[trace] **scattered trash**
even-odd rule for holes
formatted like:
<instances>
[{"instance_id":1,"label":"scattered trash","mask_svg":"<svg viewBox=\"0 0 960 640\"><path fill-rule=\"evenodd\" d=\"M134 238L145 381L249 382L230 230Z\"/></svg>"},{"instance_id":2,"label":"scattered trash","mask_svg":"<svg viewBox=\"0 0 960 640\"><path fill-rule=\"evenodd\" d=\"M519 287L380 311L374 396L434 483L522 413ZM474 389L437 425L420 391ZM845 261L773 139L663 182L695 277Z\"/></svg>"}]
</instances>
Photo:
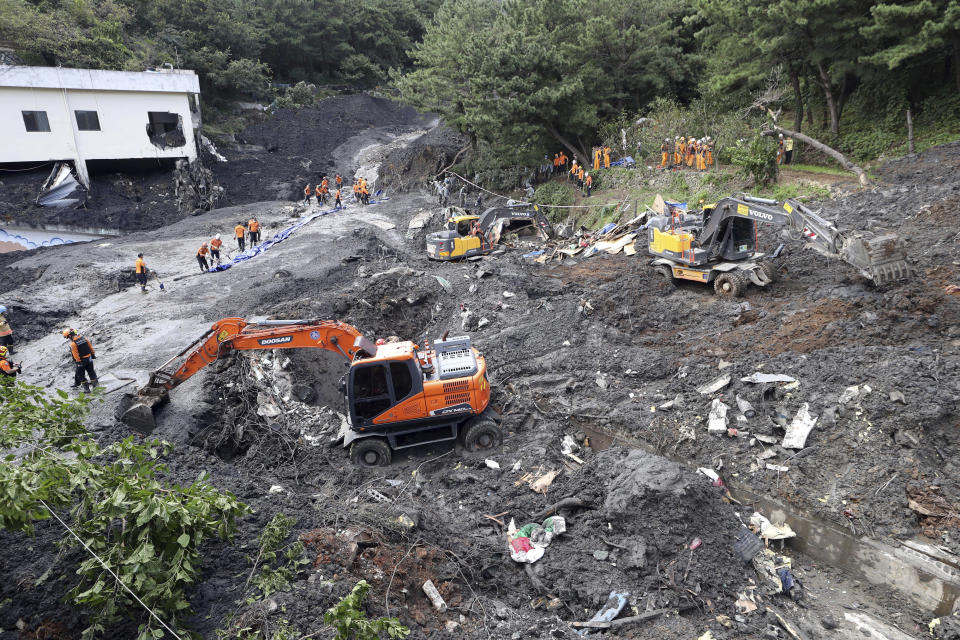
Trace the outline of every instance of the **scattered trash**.
<instances>
[{"instance_id":1,"label":"scattered trash","mask_svg":"<svg viewBox=\"0 0 960 640\"><path fill-rule=\"evenodd\" d=\"M788 449L800 449L804 448L808 435L816 424L817 418L809 413L809 403L804 403L800 408L787 429L783 440L781 446Z\"/></svg>"},{"instance_id":2,"label":"scattered trash","mask_svg":"<svg viewBox=\"0 0 960 640\"><path fill-rule=\"evenodd\" d=\"M282 486L278 485L272 485L269 489L269 493L272 494L279 494L284 492L284 488Z\"/></svg>"},{"instance_id":3,"label":"scattered trash","mask_svg":"<svg viewBox=\"0 0 960 640\"><path fill-rule=\"evenodd\" d=\"M436 610L442 613L447 610L447 605L432 581L433 580L427 580L422 587L424 592L430 600Z\"/></svg>"},{"instance_id":4,"label":"scattered trash","mask_svg":"<svg viewBox=\"0 0 960 640\"><path fill-rule=\"evenodd\" d=\"M708 419L708 432L713 433L718 433L725 432L727 428L727 419L726 415L729 407L718 398L712 401L711 407Z\"/></svg>"},{"instance_id":5,"label":"scattered trash","mask_svg":"<svg viewBox=\"0 0 960 640\"><path fill-rule=\"evenodd\" d=\"M549 516L542 524L530 523L518 529L513 519L511 519L508 527L507 538L511 557L515 562L532 564L542 557L546 549L555 537L565 532L566 528L564 518L560 516Z\"/></svg>"},{"instance_id":6,"label":"scattered trash","mask_svg":"<svg viewBox=\"0 0 960 640\"><path fill-rule=\"evenodd\" d=\"M59 162L54 165L49 176L42 186L36 202L38 206L60 208L80 208L86 203L86 191L75 177L69 164L63 162Z\"/></svg>"},{"instance_id":7,"label":"scattered trash","mask_svg":"<svg viewBox=\"0 0 960 640\"><path fill-rule=\"evenodd\" d=\"M750 518L750 524L758 529L760 538L767 540L780 540L794 537L797 535L786 522L779 525L774 525L768 519L758 512L754 512Z\"/></svg>"},{"instance_id":8,"label":"scattered trash","mask_svg":"<svg viewBox=\"0 0 960 640\"><path fill-rule=\"evenodd\" d=\"M550 471L545 474L537 478L532 482L530 483L530 487L535 493L545 494L559 473L558 471Z\"/></svg>"},{"instance_id":9,"label":"scattered trash","mask_svg":"<svg viewBox=\"0 0 960 640\"><path fill-rule=\"evenodd\" d=\"M702 467L697 468L697 472L709 478L711 482L715 482L719 480L719 475L713 470L708 468Z\"/></svg>"},{"instance_id":10,"label":"scattered trash","mask_svg":"<svg viewBox=\"0 0 960 640\"><path fill-rule=\"evenodd\" d=\"M740 559L745 563L749 563L756 555L762 551L764 546L760 539L755 535L746 527L742 527L738 530L734 544L734 549Z\"/></svg>"},{"instance_id":11,"label":"scattered trash","mask_svg":"<svg viewBox=\"0 0 960 640\"><path fill-rule=\"evenodd\" d=\"M502 294L503 298L508 299L514 297L515 297L516 294L512 292L508 291L504 291Z\"/></svg>"},{"instance_id":12,"label":"scattered trash","mask_svg":"<svg viewBox=\"0 0 960 640\"><path fill-rule=\"evenodd\" d=\"M736 395L735 398L736 403L741 414L747 418L752 418L756 416L756 412L752 405L746 400L739 395Z\"/></svg>"},{"instance_id":13,"label":"scattered trash","mask_svg":"<svg viewBox=\"0 0 960 640\"><path fill-rule=\"evenodd\" d=\"M773 463L767 463L765 467L768 470L775 471L779 473L785 473L789 471L789 467L781 465L771 464Z\"/></svg>"},{"instance_id":14,"label":"scattered trash","mask_svg":"<svg viewBox=\"0 0 960 640\"><path fill-rule=\"evenodd\" d=\"M500 470L501 468L499 464L495 461L491 459L485 459L485 465L489 468L493 470Z\"/></svg>"},{"instance_id":15,"label":"scattered trash","mask_svg":"<svg viewBox=\"0 0 960 640\"><path fill-rule=\"evenodd\" d=\"M442 287L449 293L453 293L453 288L450 282L446 279L440 276L435 275L433 276Z\"/></svg>"},{"instance_id":16,"label":"scattered trash","mask_svg":"<svg viewBox=\"0 0 960 640\"><path fill-rule=\"evenodd\" d=\"M731 381L731 375L725 375L715 379L708 383L697 387L697 391L702 395L710 395L729 385Z\"/></svg>"},{"instance_id":17,"label":"scattered trash","mask_svg":"<svg viewBox=\"0 0 960 640\"><path fill-rule=\"evenodd\" d=\"M741 378L741 381L754 384L774 383L781 382L788 383L797 382L796 378L782 374L772 374L757 372L748 376Z\"/></svg>"},{"instance_id":18,"label":"scattered trash","mask_svg":"<svg viewBox=\"0 0 960 640\"><path fill-rule=\"evenodd\" d=\"M484 317L478 321L477 327L480 328L484 327L490 324L490 322L488 318Z\"/></svg>"},{"instance_id":19,"label":"scattered trash","mask_svg":"<svg viewBox=\"0 0 960 640\"><path fill-rule=\"evenodd\" d=\"M696 550L698 548L702 545L702 539L698 537L697 537L690 543L689 548L692 552L692 550Z\"/></svg>"},{"instance_id":20,"label":"scattered trash","mask_svg":"<svg viewBox=\"0 0 960 640\"><path fill-rule=\"evenodd\" d=\"M872 391L871 387L865 384L863 385L854 385L846 388L840 396L838 403L844 405L853 402L858 403L867 395Z\"/></svg>"},{"instance_id":21,"label":"scattered trash","mask_svg":"<svg viewBox=\"0 0 960 640\"><path fill-rule=\"evenodd\" d=\"M625 592L623 593L612 591L609 595L608 600L601 609L588 620L589 623L608 623L614 620L622 611L626 605L630 594ZM578 631L577 633L582 636L587 635L591 630L586 628Z\"/></svg>"}]
</instances>

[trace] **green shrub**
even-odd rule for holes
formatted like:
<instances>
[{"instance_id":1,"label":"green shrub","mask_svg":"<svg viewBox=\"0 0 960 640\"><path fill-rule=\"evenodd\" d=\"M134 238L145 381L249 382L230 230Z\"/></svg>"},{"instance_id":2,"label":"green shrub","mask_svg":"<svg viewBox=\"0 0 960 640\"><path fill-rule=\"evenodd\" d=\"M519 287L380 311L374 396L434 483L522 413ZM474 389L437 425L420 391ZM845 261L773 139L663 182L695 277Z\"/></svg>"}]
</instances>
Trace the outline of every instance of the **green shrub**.
<instances>
[{"instance_id":1,"label":"green shrub","mask_svg":"<svg viewBox=\"0 0 960 640\"><path fill-rule=\"evenodd\" d=\"M410 634L410 628L400 624L399 619L383 617L373 620L368 619L360 608L371 586L364 580L360 580L348 595L324 613L324 623L333 626L336 632L333 640L379 640L381 632L386 631L389 638L404 638Z\"/></svg>"},{"instance_id":2,"label":"green shrub","mask_svg":"<svg viewBox=\"0 0 960 640\"><path fill-rule=\"evenodd\" d=\"M571 184L564 181L551 180L536 187L533 201L538 204L551 205L570 205L574 203L575 187Z\"/></svg>"},{"instance_id":3,"label":"green shrub","mask_svg":"<svg viewBox=\"0 0 960 640\"><path fill-rule=\"evenodd\" d=\"M776 162L776 155L777 143L769 136L763 136L758 133L748 142L738 143L731 151L731 157L732 163L740 168L740 175L745 178L751 177L758 186L766 186L777 180L779 168Z\"/></svg>"}]
</instances>

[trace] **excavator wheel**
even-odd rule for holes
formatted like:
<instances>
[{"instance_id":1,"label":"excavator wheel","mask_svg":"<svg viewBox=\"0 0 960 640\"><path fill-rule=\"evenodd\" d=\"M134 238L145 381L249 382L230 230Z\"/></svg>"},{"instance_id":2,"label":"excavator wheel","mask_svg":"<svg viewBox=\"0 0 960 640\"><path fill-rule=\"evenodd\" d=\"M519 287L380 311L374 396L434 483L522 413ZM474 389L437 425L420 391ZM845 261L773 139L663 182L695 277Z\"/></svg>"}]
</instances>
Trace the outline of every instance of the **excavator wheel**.
<instances>
[{"instance_id":1,"label":"excavator wheel","mask_svg":"<svg viewBox=\"0 0 960 640\"><path fill-rule=\"evenodd\" d=\"M352 462L358 466L369 468L389 466L392 459L392 455L390 447L386 440L376 437L370 437L357 440L351 444L350 455Z\"/></svg>"},{"instance_id":2,"label":"excavator wheel","mask_svg":"<svg viewBox=\"0 0 960 640\"><path fill-rule=\"evenodd\" d=\"M464 448L469 452L483 451L495 448L502 444L503 432L497 423L492 418L482 415L470 419L465 425L462 436Z\"/></svg>"},{"instance_id":3,"label":"excavator wheel","mask_svg":"<svg viewBox=\"0 0 960 640\"><path fill-rule=\"evenodd\" d=\"M743 295L747 287L747 283L744 277L736 271L722 273L714 279L714 288L717 295L724 298L736 298Z\"/></svg>"},{"instance_id":4,"label":"excavator wheel","mask_svg":"<svg viewBox=\"0 0 960 640\"><path fill-rule=\"evenodd\" d=\"M666 282L674 286L678 286L678 281L673 275L672 268L668 265L659 265L657 268L658 273L663 276Z\"/></svg>"},{"instance_id":5,"label":"excavator wheel","mask_svg":"<svg viewBox=\"0 0 960 640\"><path fill-rule=\"evenodd\" d=\"M779 277L778 269L776 263L772 260L768 259L764 259L759 262L759 268L771 283L777 281Z\"/></svg>"}]
</instances>

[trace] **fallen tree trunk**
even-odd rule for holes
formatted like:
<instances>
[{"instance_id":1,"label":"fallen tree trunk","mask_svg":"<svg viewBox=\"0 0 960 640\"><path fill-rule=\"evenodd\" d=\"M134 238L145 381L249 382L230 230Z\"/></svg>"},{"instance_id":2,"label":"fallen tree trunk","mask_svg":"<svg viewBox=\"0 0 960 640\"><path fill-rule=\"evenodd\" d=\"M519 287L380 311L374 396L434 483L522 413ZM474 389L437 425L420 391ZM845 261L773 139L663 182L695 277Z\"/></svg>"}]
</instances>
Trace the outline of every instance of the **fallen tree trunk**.
<instances>
[{"instance_id":1,"label":"fallen tree trunk","mask_svg":"<svg viewBox=\"0 0 960 640\"><path fill-rule=\"evenodd\" d=\"M866 173L862 168L855 164L838 151L804 134L784 128L776 124L772 124L773 130L762 132L766 136L771 136L781 133L788 136L805 143L837 160L843 167L857 176L861 185L865 187L871 186L872 184Z\"/></svg>"}]
</instances>

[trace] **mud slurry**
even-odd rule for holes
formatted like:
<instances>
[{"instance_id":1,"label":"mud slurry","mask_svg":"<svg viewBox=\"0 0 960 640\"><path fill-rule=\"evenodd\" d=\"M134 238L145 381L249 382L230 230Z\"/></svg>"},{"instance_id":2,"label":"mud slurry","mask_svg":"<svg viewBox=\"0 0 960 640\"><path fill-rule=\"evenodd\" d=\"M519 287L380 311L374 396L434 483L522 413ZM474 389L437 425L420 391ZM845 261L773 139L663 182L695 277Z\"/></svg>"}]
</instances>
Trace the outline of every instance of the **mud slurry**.
<instances>
[{"instance_id":1,"label":"mud slurry","mask_svg":"<svg viewBox=\"0 0 960 640\"><path fill-rule=\"evenodd\" d=\"M215 276L195 273L194 246L255 213L268 236L296 220L290 204L270 202L216 211L151 234L135 234L110 242L40 251L6 263L13 321L66 311L62 319L93 338L102 370L133 374L140 379L223 316L337 317L374 338L469 333L488 359L494 396L508 434L501 449L476 457L446 445L400 454L389 469L356 469L333 438L340 421L316 387L332 384L342 371L302 355L260 354L219 373L208 369L178 388L159 418L158 434L178 444L168 464L175 479L190 481L201 469L253 507L233 545L212 543L205 550L204 579L191 594L197 631L207 638L239 618L267 631L283 617L303 633L327 637L321 614L363 578L374 585L366 609L373 616L395 614L413 629L412 637L576 638L568 621L589 619L613 591L631 593L625 616L666 608L667 614L607 634L616 637L699 637L709 628L715 638L786 636L777 613L809 638L850 637L842 607L856 606L917 636L931 616L880 585L863 585L787 550L809 596L799 605L771 591L758 573L734 555L733 540L753 509L724 502L723 490L674 462L625 446L594 452L587 444L600 433L717 471L721 477L867 536L891 541L924 533L956 551L954 522L947 516L960 497L956 481L958 298L943 289L956 281L957 230L931 218L960 182L955 167L960 149L951 145L891 165L880 188L825 203L826 214L853 228L891 227L903 235L920 276L909 282L872 289L846 267L803 250L800 240L761 229L763 245L788 244L780 283L731 303L695 286L671 287L637 257L605 256L546 268L523 261L519 248L477 263L430 263L423 255L422 238L405 238L408 219L432 202L416 192L325 216L257 258ZM29 631L55 622L75 636L84 618L62 602L79 555L55 558L52 545L61 532L45 524L34 539L0 533L0 563L13 569L0 594L0 629L11 630L21 618ZM303 540L307 564L288 590L248 606L244 589L258 534L278 511L297 519L289 541ZM508 556L504 524L536 522L545 507L575 497L584 505L562 511L568 525L528 574ZM21 350L27 382L63 386L62 341L37 329ZM226 453L198 436L241 423L257 434L280 428L285 449L251 441ZM117 275L140 249L168 286L145 294L117 286ZM780 449L782 415L791 419L805 402L818 421L801 452ZM736 436L708 434L705 417L715 396L727 402ZM89 419L106 441L126 434L112 419L113 395ZM798 385L752 385L739 379L757 371L791 375ZM420 587L429 577L448 601L447 612L435 612ZM938 497L943 515L918 518L907 502ZM713 394L701 395L697 387L728 373L732 382ZM758 416L738 422L735 395L750 401ZM558 472L544 494L532 491L531 480ZM576 444L576 460L561 452L561 440L569 435ZM734 604L747 595L758 609L746 614ZM942 180L926 180L934 166ZM766 462L790 468L778 474Z\"/></svg>"}]
</instances>

